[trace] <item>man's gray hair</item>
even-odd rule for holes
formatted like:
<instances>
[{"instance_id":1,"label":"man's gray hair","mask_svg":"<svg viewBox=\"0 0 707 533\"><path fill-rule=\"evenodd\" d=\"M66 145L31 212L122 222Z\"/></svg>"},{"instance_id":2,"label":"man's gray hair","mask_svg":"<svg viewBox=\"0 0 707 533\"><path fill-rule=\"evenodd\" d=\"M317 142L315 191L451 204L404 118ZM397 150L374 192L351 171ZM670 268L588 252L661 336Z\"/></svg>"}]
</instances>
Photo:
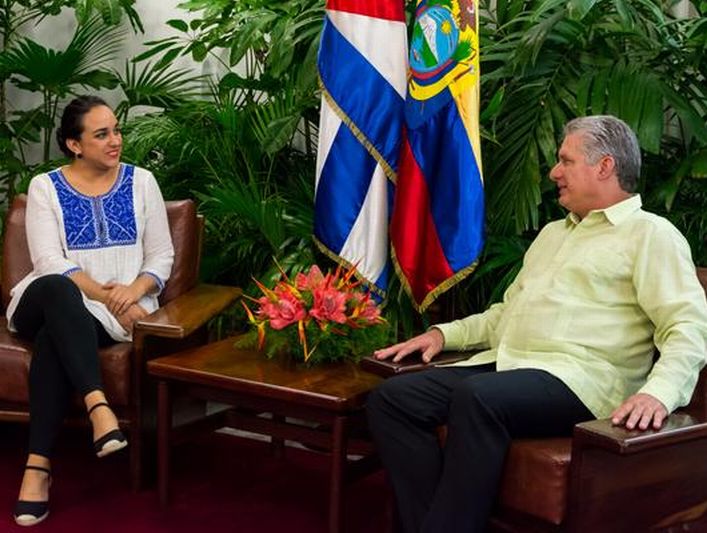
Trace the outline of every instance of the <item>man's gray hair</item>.
<instances>
[{"instance_id":1,"label":"man's gray hair","mask_svg":"<svg viewBox=\"0 0 707 533\"><path fill-rule=\"evenodd\" d=\"M564 135L580 133L583 139L583 151L588 164L594 165L604 156L611 156L614 161L619 184L624 191L632 193L636 191L640 174L641 162L640 148L636 135L626 123L615 117L608 115L597 115L575 118L567 123L564 128Z\"/></svg>"}]
</instances>

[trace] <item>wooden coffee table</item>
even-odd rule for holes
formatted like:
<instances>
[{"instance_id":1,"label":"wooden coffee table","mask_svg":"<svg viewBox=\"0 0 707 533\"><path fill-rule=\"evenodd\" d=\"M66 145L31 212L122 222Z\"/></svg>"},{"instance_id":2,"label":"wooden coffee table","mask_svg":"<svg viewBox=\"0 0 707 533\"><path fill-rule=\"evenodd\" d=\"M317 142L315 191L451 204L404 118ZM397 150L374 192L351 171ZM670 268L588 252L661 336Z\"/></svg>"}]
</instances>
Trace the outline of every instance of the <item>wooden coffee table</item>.
<instances>
[{"instance_id":1,"label":"wooden coffee table","mask_svg":"<svg viewBox=\"0 0 707 533\"><path fill-rule=\"evenodd\" d=\"M364 407L366 396L383 379L361 369L354 363L341 363L311 367L285 360L270 360L257 351L234 348L234 337L225 340L149 361L147 372L158 379L158 484L161 505L167 505L169 498L170 445L196 432L227 426L271 436L276 453L284 453L284 438L330 453L329 532L342 531L342 501L344 480L352 475L369 473L379 466L370 442L365 437ZM172 398L175 392L197 398L227 404L232 408L175 428L172 422ZM349 459L354 453L359 458Z\"/></svg>"}]
</instances>

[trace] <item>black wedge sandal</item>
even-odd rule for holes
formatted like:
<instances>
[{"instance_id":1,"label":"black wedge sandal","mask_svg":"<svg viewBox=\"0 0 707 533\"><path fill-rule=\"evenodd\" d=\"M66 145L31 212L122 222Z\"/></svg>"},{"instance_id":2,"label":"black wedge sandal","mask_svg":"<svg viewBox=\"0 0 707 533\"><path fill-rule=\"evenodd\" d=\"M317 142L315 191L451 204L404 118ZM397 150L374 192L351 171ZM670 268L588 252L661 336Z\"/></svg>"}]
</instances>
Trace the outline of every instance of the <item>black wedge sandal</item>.
<instances>
[{"instance_id":1,"label":"black wedge sandal","mask_svg":"<svg viewBox=\"0 0 707 533\"><path fill-rule=\"evenodd\" d=\"M48 505L49 501L35 501L17 500L13 514L16 524L23 526L32 526L37 524L46 519L49 513ZM31 465L26 465L24 470L35 470L45 472L48 476L48 480L50 487L52 480L50 469L43 467Z\"/></svg>"},{"instance_id":2,"label":"black wedge sandal","mask_svg":"<svg viewBox=\"0 0 707 533\"><path fill-rule=\"evenodd\" d=\"M97 457L101 458L122 449L126 447L128 443L126 438L120 429L114 429L94 441L94 449ZM99 407L110 407L106 402L98 402L91 407L88 411L89 418L94 410Z\"/></svg>"}]
</instances>

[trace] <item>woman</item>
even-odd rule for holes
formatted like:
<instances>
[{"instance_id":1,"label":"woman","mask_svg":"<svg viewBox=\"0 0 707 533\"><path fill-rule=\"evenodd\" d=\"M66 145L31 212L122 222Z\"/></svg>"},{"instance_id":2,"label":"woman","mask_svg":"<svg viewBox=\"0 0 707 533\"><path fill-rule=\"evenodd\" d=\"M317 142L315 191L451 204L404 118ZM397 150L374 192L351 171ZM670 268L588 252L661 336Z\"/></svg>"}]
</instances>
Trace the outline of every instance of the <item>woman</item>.
<instances>
[{"instance_id":1,"label":"woman","mask_svg":"<svg viewBox=\"0 0 707 533\"><path fill-rule=\"evenodd\" d=\"M50 458L66 408L75 391L82 396L92 426L95 451L99 458L126 447L127 442L102 390L97 348L119 341L131 340L133 323L158 308L157 298L171 271L173 252L164 202L154 177L147 170L120 163L122 137L115 115L101 98L83 95L69 103L64 111L56 137L60 148L71 160L70 164L32 179L29 187L26 216L26 229L33 271L13 288L7 312L9 328L35 344L30 370L30 426L29 453L14 516L19 525L35 525L47 517L51 479Z\"/></svg>"}]
</instances>

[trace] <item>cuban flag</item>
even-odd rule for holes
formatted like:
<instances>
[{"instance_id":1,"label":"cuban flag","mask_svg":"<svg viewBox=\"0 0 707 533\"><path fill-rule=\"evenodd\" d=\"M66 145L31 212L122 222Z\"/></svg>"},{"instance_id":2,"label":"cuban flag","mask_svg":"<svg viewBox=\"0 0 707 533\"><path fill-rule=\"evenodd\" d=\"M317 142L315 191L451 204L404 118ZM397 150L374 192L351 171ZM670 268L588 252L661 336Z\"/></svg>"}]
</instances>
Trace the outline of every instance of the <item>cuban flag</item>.
<instances>
[{"instance_id":1,"label":"cuban flag","mask_svg":"<svg viewBox=\"0 0 707 533\"><path fill-rule=\"evenodd\" d=\"M407 35L403 0L327 0L318 61L322 98L316 171L315 216L314 240L322 251L339 263L348 267L355 266L357 275L377 294L384 296L390 273L390 255L388 234L395 179L398 170L407 86Z\"/></svg>"},{"instance_id":2,"label":"cuban flag","mask_svg":"<svg viewBox=\"0 0 707 533\"><path fill-rule=\"evenodd\" d=\"M394 263L399 277L419 311L424 311L434 299L473 271L483 246L484 200L479 141L479 53L477 0L451 0L447 2L418 0L410 47L410 77L405 109L405 128L391 223L391 236Z\"/></svg>"}]
</instances>

